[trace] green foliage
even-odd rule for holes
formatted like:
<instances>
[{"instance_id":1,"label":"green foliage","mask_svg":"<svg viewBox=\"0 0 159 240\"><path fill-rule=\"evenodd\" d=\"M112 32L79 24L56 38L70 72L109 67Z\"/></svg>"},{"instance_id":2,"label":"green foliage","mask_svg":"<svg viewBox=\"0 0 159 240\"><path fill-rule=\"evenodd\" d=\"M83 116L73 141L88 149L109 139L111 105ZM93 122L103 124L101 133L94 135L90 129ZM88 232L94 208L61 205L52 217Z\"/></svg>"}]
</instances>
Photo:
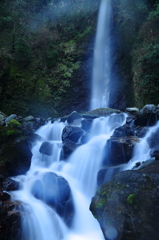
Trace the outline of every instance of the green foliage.
<instances>
[{"instance_id":1,"label":"green foliage","mask_svg":"<svg viewBox=\"0 0 159 240\"><path fill-rule=\"evenodd\" d=\"M135 194L133 193L134 194L130 194L127 198L127 202L132 205L133 203L134 205L135 198Z\"/></svg>"},{"instance_id":2,"label":"green foliage","mask_svg":"<svg viewBox=\"0 0 159 240\"><path fill-rule=\"evenodd\" d=\"M12 119L7 123L8 127L13 128L17 128L21 126L21 124L16 120L14 119ZM10 132L13 132L15 130L10 130ZM8 129L8 131L9 131L9 130Z\"/></svg>"}]
</instances>

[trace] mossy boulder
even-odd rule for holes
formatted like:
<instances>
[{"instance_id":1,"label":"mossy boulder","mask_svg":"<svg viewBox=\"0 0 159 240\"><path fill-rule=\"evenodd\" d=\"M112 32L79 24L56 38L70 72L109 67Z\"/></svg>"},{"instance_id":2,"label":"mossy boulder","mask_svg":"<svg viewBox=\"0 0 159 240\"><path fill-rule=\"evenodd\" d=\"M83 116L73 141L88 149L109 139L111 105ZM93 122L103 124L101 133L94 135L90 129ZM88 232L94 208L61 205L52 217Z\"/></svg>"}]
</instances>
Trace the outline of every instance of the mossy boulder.
<instances>
[{"instance_id":1,"label":"mossy boulder","mask_svg":"<svg viewBox=\"0 0 159 240\"><path fill-rule=\"evenodd\" d=\"M140 170L129 170L121 172L115 176L112 180L104 184L97 190L96 195L92 199L91 203L90 208L94 216L99 222L104 235L107 240L108 236L109 229L113 229L113 233L115 234L115 239L119 240L120 239L125 240L129 239L134 240L141 240L158 239L156 235L158 231L159 221L158 210L159 212L159 206L158 202L159 196L158 184L159 178L159 162L157 161L152 164L143 168Z\"/></svg>"}]
</instances>

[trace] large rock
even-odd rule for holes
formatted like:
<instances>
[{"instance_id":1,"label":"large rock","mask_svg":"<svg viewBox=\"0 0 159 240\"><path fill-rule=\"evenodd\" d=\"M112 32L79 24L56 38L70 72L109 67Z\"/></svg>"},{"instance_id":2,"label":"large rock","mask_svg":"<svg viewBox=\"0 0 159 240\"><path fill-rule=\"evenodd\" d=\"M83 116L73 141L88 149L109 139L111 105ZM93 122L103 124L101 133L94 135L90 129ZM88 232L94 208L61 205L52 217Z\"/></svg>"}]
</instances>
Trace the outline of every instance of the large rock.
<instances>
[{"instance_id":1,"label":"large rock","mask_svg":"<svg viewBox=\"0 0 159 240\"><path fill-rule=\"evenodd\" d=\"M81 128L85 131L89 131L91 128L93 119L89 119L87 120L85 119L81 121Z\"/></svg>"},{"instance_id":2,"label":"large rock","mask_svg":"<svg viewBox=\"0 0 159 240\"><path fill-rule=\"evenodd\" d=\"M128 240L128 239L135 240L149 240L151 239L158 240L159 213L159 190L158 186L159 178L159 163L158 161L146 167L141 170L127 171L121 172L115 176L112 180L102 185L98 190L92 200L90 208L94 216L99 222L104 235L105 239Z\"/></svg>"},{"instance_id":3,"label":"large rock","mask_svg":"<svg viewBox=\"0 0 159 240\"><path fill-rule=\"evenodd\" d=\"M147 142L148 142L150 148L154 148L159 145L159 128L157 128L156 131L152 132L150 136L147 138Z\"/></svg>"},{"instance_id":4,"label":"large rock","mask_svg":"<svg viewBox=\"0 0 159 240\"><path fill-rule=\"evenodd\" d=\"M52 155L53 149L53 144L49 142L43 142L40 147L39 152L43 154L50 155L48 156Z\"/></svg>"},{"instance_id":5,"label":"large rock","mask_svg":"<svg viewBox=\"0 0 159 240\"><path fill-rule=\"evenodd\" d=\"M12 202L10 199L10 195L5 191L11 191L16 190L19 188L19 184L13 180L6 178L5 179L3 175L0 175L0 239L3 240L17 240L21 239L21 219L20 214L17 210L16 212L16 205L20 203Z\"/></svg>"},{"instance_id":6,"label":"large rock","mask_svg":"<svg viewBox=\"0 0 159 240\"><path fill-rule=\"evenodd\" d=\"M104 152L103 165L106 166L114 166L126 163L132 158L133 151L135 144L139 142L139 141L138 137L134 136L116 137L113 136L107 141Z\"/></svg>"},{"instance_id":7,"label":"large rock","mask_svg":"<svg viewBox=\"0 0 159 240\"><path fill-rule=\"evenodd\" d=\"M127 126L129 125L126 125L119 127L114 130L116 131L114 131L112 136L115 137L124 137L128 136L126 137L131 136L136 136L137 131L135 127Z\"/></svg>"},{"instance_id":8,"label":"large rock","mask_svg":"<svg viewBox=\"0 0 159 240\"><path fill-rule=\"evenodd\" d=\"M61 160L63 160L67 159L70 155L72 152L73 154L73 150L74 152L76 148L80 146L80 144L75 143L68 139L66 139L63 144L61 154L61 158L60 156Z\"/></svg>"},{"instance_id":9,"label":"large rock","mask_svg":"<svg viewBox=\"0 0 159 240\"><path fill-rule=\"evenodd\" d=\"M30 167L32 154L28 145L28 142L25 140L20 140L19 138L19 141L12 142L4 144L0 151L0 162L2 165L0 169L0 174L3 174L11 176L15 176L19 175L24 174L28 171ZM4 174L4 169L6 170Z\"/></svg>"},{"instance_id":10,"label":"large rock","mask_svg":"<svg viewBox=\"0 0 159 240\"><path fill-rule=\"evenodd\" d=\"M81 128L77 127L70 126L66 126L63 130L62 135L62 140L64 143L66 139L68 139L72 141L73 142L77 143L79 139L84 133L84 132Z\"/></svg>"},{"instance_id":11,"label":"large rock","mask_svg":"<svg viewBox=\"0 0 159 240\"><path fill-rule=\"evenodd\" d=\"M157 113L153 113L153 112L151 113L144 113L140 114L134 122L135 125L138 126L144 126L142 127L147 126L152 126L156 124L159 119L159 114Z\"/></svg>"},{"instance_id":12,"label":"large rock","mask_svg":"<svg viewBox=\"0 0 159 240\"><path fill-rule=\"evenodd\" d=\"M149 105L145 105L140 111L140 113L136 120L134 122L135 125L138 126L152 126L156 124L159 119L159 107L156 106L152 104L147 104Z\"/></svg>"},{"instance_id":13,"label":"large rock","mask_svg":"<svg viewBox=\"0 0 159 240\"><path fill-rule=\"evenodd\" d=\"M73 123L74 121L78 119L78 120L82 118L81 117L76 111L74 111L68 116L67 121L69 124Z\"/></svg>"},{"instance_id":14,"label":"large rock","mask_svg":"<svg viewBox=\"0 0 159 240\"><path fill-rule=\"evenodd\" d=\"M73 217L74 209L71 191L70 187L67 181L62 177L52 172L45 173L41 181L39 180L35 181L34 186L33 184L32 192L35 197L42 200L54 208L57 212L64 220L67 224L68 225L70 225L72 221Z\"/></svg>"}]
</instances>

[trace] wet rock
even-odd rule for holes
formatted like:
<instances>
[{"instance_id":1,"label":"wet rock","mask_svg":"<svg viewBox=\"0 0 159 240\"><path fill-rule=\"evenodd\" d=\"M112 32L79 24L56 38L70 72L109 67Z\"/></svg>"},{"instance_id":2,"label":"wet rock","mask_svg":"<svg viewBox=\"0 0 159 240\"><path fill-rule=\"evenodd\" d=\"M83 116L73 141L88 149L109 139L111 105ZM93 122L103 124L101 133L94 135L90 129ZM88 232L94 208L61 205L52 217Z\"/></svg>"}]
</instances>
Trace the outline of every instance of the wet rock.
<instances>
[{"instance_id":1,"label":"wet rock","mask_svg":"<svg viewBox=\"0 0 159 240\"><path fill-rule=\"evenodd\" d=\"M125 111L126 112L130 114L135 116L139 115L139 109L134 107L130 108L126 108Z\"/></svg>"},{"instance_id":2,"label":"wet rock","mask_svg":"<svg viewBox=\"0 0 159 240\"><path fill-rule=\"evenodd\" d=\"M49 172L43 175L42 181L38 180L34 183L32 190L33 195L39 199L43 200L45 202L49 205L53 207L61 217L63 217L64 220L69 226L71 223L74 211L73 201L72 199L71 190L69 185L67 181L62 177L52 172Z\"/></svg>"},{"instance_id":3,"label":"wet rock","mask_svg":"<svg viewBox=\"0 0 159 240\"><path fill-rule=\"evenodd\" d=\"M98 186L100 186L106 182L111 180L114 176L122 170L122 166L119 166L115 167L106 167L99 170L97 176L97 182Z\"/></svg>"},{"instance_id":4,"label":"wet rock","mask_svg":"<svg viewBox=\"0 0 159 240\"><path fill-rule=\"evenodd\" d=\"M143 138L145 136L149 129L148 127L141 127L137 128L137 135L139 138Z\"/></svg>"},{"instance_id":5,"label":"wet rock","mask_svg":"<svg viewBox=\"0 0 159 240\"><path fill-rule=\"evenodd\" d=\"M141 170L119 172L111 181L107 182L100 187L93 198L91 204L90 209L97 220L98 220L106 240L110 238L108 235L110 230L115 234L113 239L120 240L129 240L127 239L136 240L141 240L158 239L157 235L158 231L159 221L159 214L158 216L159 208L159 191L158 187L159 177L159 163L158 161L148 166Z\"/></svg>"},{"instance_id":6,"label":"wet rock","mask_svg":"<svg viewBox=\"0 0 159 240\"><path fill-rule=\"evenodd\" d=\"M34 119L34 117L33 116L29 116L25 118L24 117L24 121L33 121Z\"/></svg>"},{"instance_id":7,"label":"wet rock","mask_svg":"<svg viewBox=\"0 0 159 240\"><path fill-rule=\"evenodd\" d=\"M126 137L131 136L136 136L136 133L137 131L135 127L132 127L125 125L117 128L116 128L112 136L115 137L124 137L128 136Z\"/></svg>"},{"instance_id":8,"label":"wet rock","mask_svg":"<svg viewBox=\"0 0 159 240\"><path fill-rule=\"evenodd\" d=\"M6 118L6 123L13 119L14 119L18 116L16 114L12 114Z\"/></svg>"},{"instance_id":9,"label":"wet rock","mask_svg":"<svg viewBox=\"0 0 159 240\"><path fill-rule=\"evenodd\" d=\"M93 110L86 113L92 115L96 118L96 117L105 116L105 117L111 115L113 113L121 113L121 111L116 109L108 108L100 108Z\"/></svg>"},{"instance_id":10,"label":"wet rock","mask_svg":"<svg viewBox=\"0 0 159 240\"><path fill-rule=\"evenodd\" d=\"M19 175L24 174L28 171L30 167L32 154L28 145L28 142L25 140L20 140L19 138L19 141L11 142L3 145L3 146L0 151L0 162L3 162L3 165L0 169L3 172L0 172L2 174L4 174L3 170L4 172L5 168L7 173L6 175L11 176L15 176ZM4 170L3 168L4 166Z\"/></svg>"},{"instance_id":11,"label":"wet rock","mask_svg":"<svg viewBox=\"0 0 159 240\"><path fill-rule=\"evenodd\" d=\"M103 165L106 166L114 166L126 163L132 158L132 155L135 144L139 142L139 141L138 137L134 136L127 136L125 137L112 137L107 141L104 152Z\"/></svg>"},{"instance_id":12,"label":"wet rock","mask_svg":"<svg viewBox=\"0 0 159 240\"><path fill-rule=\"evenodd\" d=\"M81 142L82 144L86 144L92 137L92 135L88 133L85 133L81 138Z\"/></svg>"},{"instance_id":13,"label":"wet rock","mask_svg":"<svg viewBox=\"0 0 159 240\"><path fill-rule=\"evenodd\" d=\"M148 104L144 106L140 111L141 114L146 113L156 113L156 112L158 108L158 107L153 104Z\"/></svg>"},{"instance_id":14,"label":"wet rock","mask_svg":"<svg viewBox=\"0 0 159 240\"><path fill-rule=\"evenodd\" d=\"M77 127L70 126L66 126L63 130L62 135L62 141L65 142L67 138L68 139L71 140L73 142L77 143L79 139L84 133L84 132L81 128Z\"/></svg>"},{"instance_id":15,"label":"wet rock","mask_svg":"<svg viewBox=\"0 0 159 240\"><path fill-rule=\"evenodd\" d=\"M159 119L159 117L158 113L153 113L153 112L151 113L144 113L140 114L134 122L135 125L138 126L144 126L142 127L147 126L152 126L156 124Z\"/></svg>"},{"instance_id":16,"label":"wet rock","mask_svg":"<svg viewBox=\"0 0 159 240\"><path fill-rule=\"evenodd\" d=\"M3 184L2 189L6 191L11 191L20 189L19 188L19 183L11 179L7 178L6 177L3 181Z\"/></svg>"},{"instance_id":17,"label":"wet rock","mask_svg":"<svg viewBox=\"0 0 159 240\"><path fill-rule=\"evenodd\" d=\"M6 201L10 199L10 195L8 193L1 191L0 192L0 201Z\"/></svg>"},{"instance_id":18,"label":"wet rock","mask_svg":"<svg viewBox=\"0 0 159 240\"><path fill-rule=\"evenodd\" d=\"M85 131L89 131L91 128L92 124L92 120L85 120L85 119L81 121L81 128Z\"/></svg>"},{"instance_id":19,"label":"wet rock","mask_svg":"<svg viewBox=\"0 0 159 240\"><path fill-rule=\"evenodd\" d=\"M11 210L9 211L6 210L5 204L1 204L3 205L0 205L0 239L3 240L17 240L21 239L21 220L20 213L16 211ZM8 203L8 205L10 204L14 204L12 203Z\"/></svg>"},{"instance_id":20,"label":"wet rock","mask_svg":"<svg viewBox=\"0 0 159 240\"><path fill-rule=\"evenodd\" d=\"M75 151L76 148L80 146L80 144L75 143L68 139L67 138L64 142L62 147L61 160L64 160L68 158L73 151Z\"/></svg>"},{"instance_id":21,"label":"wet rock","mask_svg":"<svg viewBox=\"0 0 159 240\"><path fill-rule=\"evenodd\" d=\"M43 142L41 145L40 149L39 150L40 153L45 154L51 156L53 151L53 144L49 142Z\"/></svg>"},{"instance_id":22,"label":"wet rock","mask_svg":"<svg viewBox=\"0 0 159 240\"><path fill-rule=\"evenodd\" d=\"M74 111L68 116L67 121L69 124L73 123L75 120L80 119L81 119L81 116L75 111Z\"/></svg>"},{"instance_id":23,"label":"wet rock","mask_svg":"<svg viewBox=\"0 0 159 240\"><path fill-rule=\"evenodd\" d=\"M159 160L159 145L155 147L156 148L151 149L150 154L151 157L155 157L156 160Z\"/></svg>"},{"instance_id":24,"label":"wet rock","mask_svg":"<svg viewBox=\"0 0 159 240\"><path fill-rule=\"evenodd\" d=\"M42 182L40 180L36 180L34 183L31 191L34 196L38 199L44 200L44 188Z\"/></svg>"}]
</instances>

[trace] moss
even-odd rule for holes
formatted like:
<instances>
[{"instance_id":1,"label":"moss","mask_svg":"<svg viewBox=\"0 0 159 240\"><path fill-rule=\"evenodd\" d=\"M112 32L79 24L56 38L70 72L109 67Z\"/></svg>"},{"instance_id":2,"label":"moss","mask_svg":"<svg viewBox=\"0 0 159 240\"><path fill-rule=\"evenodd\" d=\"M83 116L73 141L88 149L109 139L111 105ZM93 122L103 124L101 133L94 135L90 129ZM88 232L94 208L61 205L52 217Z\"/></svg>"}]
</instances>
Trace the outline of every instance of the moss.
<instances>
[{"instance_id":1,"label":"moss","mask_svg":"<svg viewBox=\"0 0 159 240\"><path fill-rule=\"evenodd\" d=\"M132 205L133 203L134 205L135 198L135 194L133 193L134 194L130 194L127 198L127 202Z\"/></svg>"},{"instance_id":2,"label":"moss","mask_svg":"<svg viewBox=\"0 0 159 240\"><path fill-rule=\"evenodd\" d=\"M96 208L101 209L103 209L105 207L106 203L106 198L100 198L99 201L96 201Z\"/></svg>"},{"instance_id":3,"label":"moss","mask_svg":"<svg viewBox=\"0 0 159 240\"><path fill-rule=\"evenodd\" d=\"M7 123L8 125L8 127L12 128L16 128L21 126L21 125L17 120L13 119L12 119Z\"/></svg>"}]
</instances>

